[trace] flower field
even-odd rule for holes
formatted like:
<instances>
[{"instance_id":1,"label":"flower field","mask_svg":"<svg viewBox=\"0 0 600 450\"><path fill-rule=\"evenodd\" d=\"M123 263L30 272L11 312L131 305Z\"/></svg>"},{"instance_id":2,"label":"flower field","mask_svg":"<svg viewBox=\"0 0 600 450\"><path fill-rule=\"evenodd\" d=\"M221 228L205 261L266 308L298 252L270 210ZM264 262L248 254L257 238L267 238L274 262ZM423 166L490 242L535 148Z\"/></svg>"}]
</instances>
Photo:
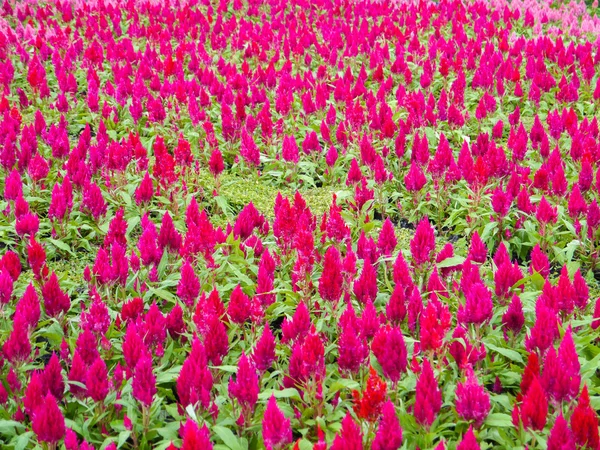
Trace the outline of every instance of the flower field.
<instances>
[{"instance_id":1,"label":"flower field","mask_svg":"<svg viewBox=\"0 0 600 450\"><path fill-rule=\"evenodd\" d=\"M3 1L0 11L0 443L2 449L335 449L599 449L600 371L600 129L600 22L597 3L457 0L390 2L332 0Z\"/></svg>"}]
</instances>

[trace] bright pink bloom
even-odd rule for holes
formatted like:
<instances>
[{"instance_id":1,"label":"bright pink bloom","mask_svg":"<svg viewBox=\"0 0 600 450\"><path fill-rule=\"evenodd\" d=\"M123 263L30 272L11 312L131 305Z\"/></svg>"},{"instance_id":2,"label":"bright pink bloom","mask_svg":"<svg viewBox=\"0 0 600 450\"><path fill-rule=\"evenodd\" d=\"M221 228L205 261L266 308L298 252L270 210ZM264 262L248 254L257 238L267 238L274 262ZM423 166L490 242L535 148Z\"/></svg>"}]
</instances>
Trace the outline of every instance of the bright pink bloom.
<instances>
[{"instance_id":1,"label":"bright pink bloom","mask_svg":"<svg viewBox=\"0 0 600 450\"><path fill-rule=\"evenodd\" d=\"M467 380L458 384L456 390L456 409L459 416L467 421L473 421L476 427L480 427L491 409L490 398L484 387L480 385L474 373L470 370L467 374Z\"/></svg>"},{"instance_id":2,"label":"bright pink bloom","mask_svg":"<svg viewBox=\"0 0 600 450\"><path fill-rule=\"evenodd\" d=\"M354 421L350 413L347 413L342 422L342 427L340 431L336 436L333 442L330 450L362 450L363 446L362 442L363 436L359 426Z\"/></svg>"},{"instance_id":3,"label":"bright pink bloom","mask_svg":"<svg viewBox=\"0 0 600 450\"><path fill-rule=\"evenodd\" d=\"M423 265L431 261L433 257L433 253L435 249L435 237L433 228L427 218L423 218L420 222L410 243L411 253L414 265L419 266Z\"/></svg>"},{"instance_id":4,"label":"bright pink bloom","mask_svg":"<svg viewBox=\"0 0 600 450\"><path fill-rule=\"evenodd\" d=\"M382 415L379 424L372 446L372 450L396 450L402 446L402 430L396 414L395 406L391 401L387 401L383 406L382 411Z\"/></svg>"},{"instance_id":5,"label":"bright pink bloom","mask_svg":"<svg viewBox=\"0 0 600 450\"><path fill-rule=\"evenodd\" d=\"M235 376L232 376L229 381L228 390L230 397L237 399L244 410L251 411L254 407L258 400L258 395L260 389L258 375L254 365L243 351L238 364L238 370Z\"/></svg>"},{"instance_id":6,"label":"bright pink bloom","mask_svg":"<svg viewBox=\"0 0 600 450\"><path fill-rule=\"evenodd\" d=\"M87 390L87 394L96 402L103 402L107 395L109 390L108 381L108 373L106 365L102 358L98 357L95 361L89 368L86 375L85 382Z\"/></svg>"},{"instance_id":7,"label":"bright pink bloom","mask_svg":"<svg viewBox=\"0 0 600 450\"><path fill-rule=\"evenodd\" d=\"M547 444L547 450L575 450L576 446L573 434L570 429L567 422L561 413L556 420L549 437Z\"/></svg>"},{"instance_id":8,"label":"bright pink bloom","mask_svg":"<svg viewBox=\"0 0 600 450\"><path fill-rule=\"evenodd\" d=\"M480 447L474 434L472 426L470 426L466 434L464 435L462 440L457 447L457 450L480 450Z\"/></svg>"},{"instance_id":9,"label":"bright pink bloom","mask_svg":"<svg viewBox=\"0 0 600 450\"><path fill-rule=\"evenodd\" d=\"M416 384L416 393L414 407L414 415L417 422L427 428L431 427L437 416L442 405L442 394L439 388L429 361L426 359L422 362L421 373Z\"/></svg>"},{"instance_id":10,"label":"bright pink bloom","mask_svg":"<svg viewBox=\"0 0 600 450\"><path fill-rule=\"evenodd\" d=\"M286 418L278 407L275 397L271 396L267 404L262 423L262 436L267 450L280 450L284 448L292 442L292 432L290 420Z\"/></svg>"},{"instance_id":11,"label":"bright pink bloom","mask_svg":"<svg viewBox=\"0 0 600 450\"><path fill-rule=\"evenodd\" d=\"M151 406L155 395L157 391L156 384L156 378L153 372L152 363L152 359L147 355L143 355L136 364L133 377L132 390L133 397L143 405L147 407Z\"/></svg>"},{"instance_id":12,"label":"bright pink bloom","mask_svg":"<svg viewBox=\"0 0 600 450\"><path fill-rule=\"evenodd\" d=\"M65 435L65 424L64 417L58 406L56 399L51 394L47 394L42 404L33 412L32 427L37 436L39 441L50 443L56 443L62 439Z\"/></svg>"}]
</instances>

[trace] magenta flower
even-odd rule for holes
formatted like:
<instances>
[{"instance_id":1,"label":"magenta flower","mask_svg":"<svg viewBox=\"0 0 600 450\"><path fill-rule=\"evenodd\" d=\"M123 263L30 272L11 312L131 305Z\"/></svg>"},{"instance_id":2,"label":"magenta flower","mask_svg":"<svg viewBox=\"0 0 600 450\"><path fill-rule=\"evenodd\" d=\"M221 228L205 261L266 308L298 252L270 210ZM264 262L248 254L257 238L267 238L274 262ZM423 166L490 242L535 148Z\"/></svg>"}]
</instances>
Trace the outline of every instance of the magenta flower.
<instances>
[{"instance_id":1,"label":"magenta flower","mask_svg":"<svg viewBox=\"0 0 600 450\"><path fill-rule=\"evenodd\" d=\"M262 422L262 436L267 450L280 450L284 448L292 442L292 431L289 419L285 418L278 406L275 397L272 395L268 401Z\"/></svg>"}]
</instances>

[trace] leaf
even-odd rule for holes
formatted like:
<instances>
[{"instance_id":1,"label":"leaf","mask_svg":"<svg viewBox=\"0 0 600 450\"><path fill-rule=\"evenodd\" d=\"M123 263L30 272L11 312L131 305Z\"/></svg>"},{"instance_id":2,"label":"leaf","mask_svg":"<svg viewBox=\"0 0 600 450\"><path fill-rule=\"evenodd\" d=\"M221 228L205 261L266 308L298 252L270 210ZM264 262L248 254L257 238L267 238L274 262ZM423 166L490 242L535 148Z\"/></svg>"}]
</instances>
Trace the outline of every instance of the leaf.
<instances>
[{"instance_id":1,"label":"leaf","mask_svg":"<svg viewBox=\"0 0 600 450\"><path fill-rule=\"evenodd\" d=\"M55 247L59 249L67 252L71 254L72 255L74 255L69 245L61 241L52 238L48 238L48 239Z\"/></svg>"},{"instance_id":2,"label":"leaf","mask_svg":"<svg viewBox=\"0 0 600 450\"><path fill-rule=\"evenodd\" d=\"M300 396L296 388L287 388L286 389L278 390L271 389L265 390L258 395L259 399L264 400L268 400L272 395L278 399L283 398L287 398L300 399Z\"/></svg>"},{"instance_id":3,"label":"leaf","mask_svg":"<svg viewBox=\"0 0 600 450\"><path fill-rule=\"evenodd\" d=\"M506 427L510 428L514 427L511 416L507 414L503 413L492 413L485 419L485 424L491 427Z\"/></svg>"},{"instance_id":4,"label":"leaf","mask_svg":"<svg viewBox=\"0 0 600 450\"><path fill-rule=\"evenodd\" d=\"M160 279L161 278L162 278L164 274L164 272L168 263L168 253L166 248L165 248L157 269L158 274Z\"/></svg>"},{"instance_id":5,"label":"leaf","mask_svg":"<svg viewBox=\"0 0 600 450\"><path fill-rule=\"evenodd\" d=\"M131 431L127 430L119 432L119 436L117 446L119 448L123 446L129 438L131 434Z\"/></svg>"},{"instance_id":6,"label":"leaf","mask_svg":"<svg viewBox=\"0 0 600 450\"><path fill-rule=\"evenodd\" d=\"M29 444L30 438L32 438L34 433L32 431L28 431L28 432L22 434L18 436L19 437L15 440L14 449L15 450L24 450L27 446Z\"/></svg>"},{"instance_id":7,"label":"leaf","mask_svg":"<svg viewBox=\"0 0 600 450\"><path fill-rule=\"evenodd\" d=\"M443 260L439 263L437 265L438 268L447 268L457 266L465 262L465 258L461 256L452 256L454 257L447 258Z\"/></svg>"},{"instance_id":8,"label":"leaf","mask_svg":"<svg viewBox=\"0 0 600 450\"><path fill-rule=\"evenodd\" d=\"M0 434L7 435L11 435L15 434L15 429L25 429L24 425L17 421L11 420L0 420Z\"/></svg>"},{"instance_id":9,"label":"leaf","mask_svg":"<svg viewBox=\"0 0 600 450\"><path fill-rule=\"evenodd\" d=\"M232 450L244 450L239 440L233 433L230 429L222 426L217 425L212 427L212 431L214 431L225 444Z\"/></svg>"},{"instance_id":10,"label":"leaf","mask_svg":"<svg viewBox=\"0 0 600 450\"><path fill-rule=\"evenodd\" d=\"M485 342L485 346L494 351L508 358L513 361L518 362L522 364L525 363L520 353L514 350L504 348L496 346L492 344Z\"/></svg>"}]
</instances>

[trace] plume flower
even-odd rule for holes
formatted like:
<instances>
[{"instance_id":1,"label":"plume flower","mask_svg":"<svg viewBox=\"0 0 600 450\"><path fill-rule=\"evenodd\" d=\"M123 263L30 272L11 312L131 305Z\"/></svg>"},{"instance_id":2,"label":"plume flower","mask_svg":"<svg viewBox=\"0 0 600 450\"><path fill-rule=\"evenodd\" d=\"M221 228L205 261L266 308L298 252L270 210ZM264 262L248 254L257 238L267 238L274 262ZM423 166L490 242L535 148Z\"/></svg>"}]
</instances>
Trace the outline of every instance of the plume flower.
<instances>
[{"instance_id":1,"label":"plume flower","mask_svg":"<svg viewBox=\"0 0 600 450\"><path fill-rule=\"evenodd\" d=\"M588 392L587 385L584 385L577 404L570 418L570 425L578 447L597 448L600 443L598 427L598 419L596 411L591 406Z\"/></svg>"},{"instance_id":2,"label":"plume flower","mask_svg":"<svg viewBox=\"0 0 600 450\"><path fill-rule=\"evenodd\" d=\"M456 390L456 409L459 416L467 421L473 421L476 427L480 427L491 409L490 397L482 386L478 382L478 381L472 370L467 373L467 380L458 384Z\"/></svg>"},{"instance_id":3,"label":"plume flower","mask_svg":"<svg viewBox=\"0 0 600 450\"><path fill-rule=\"evenodd\" d=\"M435 240L434 231L427 218L423 218L419 223L416 229L415 234L410 243L411 253L415 266L421 266L431 261L432 259L435 248Z\"/></svg>"},{"instance_id":4,"label":"plume flower","mask_svg":"<svg viewBox=\"0 0 600 450\"><path fill-rule=\"evenodd\" d=\"M370 366L369 375L367 381L367 385L361 396L361 394L357 391L353 391L354 403L353 408L358 418L366 420L370 422L376 422L379 418L382 412L383 406L387 398L387 384L380 378L375 370Z\"/></svg>"},{"instance_id":5,"label":"plume flower","mask_svg":"<svg viewBox=\"0 0 600 450\"><path fill-rule=\"evenodd\" d=\"M362 443L363 435L358 425L354 421L348 412L342 421L342 427L339 433L335 437L330 450L362 450Z\"/></svg>"},{"instance_id":6,"label":"plume flower","mask_svg":"<svg viewBox=\"0 0 600 450\"><path fill-rule=\"evenodd\" d=\"M290 420L286 418L278 407L275 397L271 396L268 401L262 422L262 434L265 446L269 450L280 450L284 448L292 442L292 432Z\"/></svg>"},{"instance_id":7,"label":"plume flower","mask_svg":"<svg viewBox=\"0 0 600 450\"><path fill-rule=\"evenodd\" d=\"M133 397L146 407L151 407L155 395L157 391L156 386L156 378L153 372L152 361L150 357L144 354L139 360L135 366L132 385L133 387L132 394L133 392Z\"/></svg>"},{"instance_id":8,"label":"plume flower","mask_svg":"<svg viewBox=\"0 0 600 450\"><path fill-rule=\"evenodd\" d=\"M421 365L421 372L416 384L416 391L414 407L414 415L417 422L426 428L430 428L437 416L442 405L442 395L429 362L426 358Z\"/></svg>"},{"instance_id":9,"label":"plume flower","mask_svg":"<svg viewBox=\"0 0 600 450\"><path fill-rule=\"evenodd\" d=\"M396 412L394 405L391 401L387 401L382 408L382 413L378 428L372 444L372 450L396 450L402 446L402 431Z\"/></svg>"},{"instance_id":10,"label":"plume flower","mask_svg":"<svg viewBox=\"0 0 600 450\"><path fill-rule=\"evenodd\" d=\"M47 394L43 400L43 403L38 406L33 414L32 427L37 436L39 441L51 444L55 444L61 440L65 435L65 422L64 417L58 406L56 399L51 394Z\"/></svg>"}]
</instances>

